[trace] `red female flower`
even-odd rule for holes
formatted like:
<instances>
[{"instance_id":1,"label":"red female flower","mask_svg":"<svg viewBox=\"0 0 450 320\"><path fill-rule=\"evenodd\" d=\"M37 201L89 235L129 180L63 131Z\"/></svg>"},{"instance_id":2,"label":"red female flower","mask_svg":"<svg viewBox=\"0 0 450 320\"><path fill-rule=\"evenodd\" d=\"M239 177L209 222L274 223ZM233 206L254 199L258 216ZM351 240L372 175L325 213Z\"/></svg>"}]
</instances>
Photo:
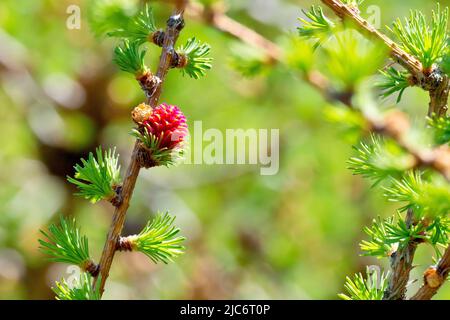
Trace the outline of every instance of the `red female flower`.
<instances>
[{"instance_id":1,"label":"red female flower","mask_svg":"<svg viewBox=\"0 0 450 320\"><path fill-rule=\"evenodd\" d=\"M162 149L171 150L176 149L181 147L188 133L188 129L185 116L177 106L165 104L162 104L153 109L152 113L142 122L142 126L147 129L148 134L153 135L158 141L158 147L161 151Z\"/></svg>"},{"instance_id":2,"label":"red female flower","mask_svg":"<svg viewBox=\"0 0 450 320\"><path fill-rule=\"evenodd\" d=\"M142 142L142 148L139 155L141 165L146 168L155 166L164 165L168 166L175 163L183 154L183 149L186 138L188 134L188 129L185 117L177 106L162 104L153 109L149 106L145 104L141 104L133 110L132 115L133 120L138 124L139 128L134 130L132 134Z\"/></svg>"}]
</instances>

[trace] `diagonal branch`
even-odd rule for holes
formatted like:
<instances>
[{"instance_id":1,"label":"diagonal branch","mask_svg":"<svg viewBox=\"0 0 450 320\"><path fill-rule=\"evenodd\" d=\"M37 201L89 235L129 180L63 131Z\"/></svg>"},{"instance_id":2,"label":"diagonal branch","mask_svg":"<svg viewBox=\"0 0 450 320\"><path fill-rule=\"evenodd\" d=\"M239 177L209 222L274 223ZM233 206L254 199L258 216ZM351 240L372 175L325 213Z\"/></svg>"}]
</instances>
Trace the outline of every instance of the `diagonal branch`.
<instances>
[{"instance_id":1,"label":"diagonal branch","mask_svg":"<svg viewBox=\"0 0 450 320\"><path fill-rule=\"evenodd\" d=\"M424 283L418 291L410 300L429 300L436 294L439 289L445 282L447 278L450 271L450 244L446 249L444 253L437 266L438 267L431 267L426 270L424 274Z\"/></svg>"},{"instance_id":2,"label":"diagonal branch","mask_svg":"<svg viewBox=\"0 0 450 320\"><path fill-rule=\"evenodd\" d=\"M338 0L320 0L326 5L332 9L335 13L338 16L342 19L348 19L354 22L364 32L382 41L390 49L392 58L408 70L412 74L418 77L422 74L422 65L420 61L403 50L393 41L388 37L380 32L359 15L358 11L352 7L345 4Z\"/></svg>"},{"instance_id":3,"label":"diagonal branch","mask_svg":"<svg viewBox=\"0 0 450 320\"><path fill-rule=\"evenodd\" d=\"M361 114L368 124L370 131L379 133L389 137L396 141L399 145L414 157L415 161L415 166L422 166L432 168L438 172L448 181L450 181L450 149L447 145L432 149L424 149L411 142L408 138L408 133L410 126L409 120L405 114L399 111L393 112L384 117L380 117L361 111ZM329 83L327 78L317 71L306 73L305 80L314 87L329 101L333 103L339 102L350 108L355 109L352 100L352 93L340 93L335 91Z\"/></svg>"},{"instance_id":4,"label":"diagonal branch","mask_svg":"<svg viewBox=\"0 0 450 320\"><path fill-rule=\"evenodd\" d=\"M187 8L187 12L195 18L199 19L215 28L240 40L243 42L261 49L265 52L268 63L274 63L281 60L282 56L282 50L274 43L253 30L229 17L222 11L214 7L205 7L198 3L191 2Z\"/></svg>"},{"instance_id":5,"label":"diagonal branch","mask_svg":"<svg viewBox=\"0 0 450 320\"><path fill-rule=\"evenodd\" d=\"M121 232L124 225L126 215L140 169L139 155L140 145L136 142L132 153L130 162L123 184L121 193L122 201L118 207L116 207L106 241L99 264L99 275L95 277L93 285L95 286L97 281L100 281L100 293L103 294L106 280L107 280ZM185 5L185 1L178 1L176 8L168 20L167 23L159 64L156 76L158 78L155 89L152 94L148 99L148 102L151 107L155 107L159 100L162 90L162 86L169 69L171 68L171 64L174 53L174 47L180 32L184 26L183 16Z\"/></svg>"},{"instance_id":6,"label":"diagonal branch","mask_svg":"<svg viewBox=\"0 0 450 320\"><path fill-rule=\"evenodd\" d=\"M413 267L413 261L416 249L419 242L414 239L410 239L410 241L391 255L390 260L390 265L392 272L386 289L383 298L385 300L401 300L405 299L406 292L411 270ZM409 209L406 216L405 221L407 227L411 228L414 223L414 212L410 209Z\"/></svg>"},{"instance_id":7,"label":"diagonal branch","mask_svg":"<svg viewBox=\"0 0 450 320\"><path fill-rule=\"evenodd\" d=\"M389 48L392 59L401 65L412 74L415 84L419 86L424 90L429 92L430 100L428 112L428 116L436 115L440 117L445 116L448 109L447 103L450 89L449 76L442 72L439 68L435 67L430 71L424 69L420 61L415 57L402 50L395 42L385 35L380 32L359 15L359 12L352 7L345 4L339 0L320 0L326 5L334 11L336 15L343 19L347 19L355 23L360 30L373 37L380 40Z\"/></svg>"},{"instance_id":8,"label":"diagonal branch","mask_svg":"<svg viewBox=\"0 0 450 320\"><path fill-rule=\"evenodd\" d=\"M363 116L367 122L370 130L392 138L402 147L415 158L415 166L421 166L430 167L443 175L447 181L450 181L450 148L446 146L434 149L423 149L408 140L407 135L410 125L406 115L400 112L396 112L385 118L374 117L373 115L362 112ZM283 63L283 58L282 50L274 43L242 24L233 20L223 12L211 7L206 8L197 4L190 4L187 8L189 13L195 17L205 21L215 28L236 38L244 42L255 46L263 50L269 59L274 59L279 62ZM303 76L304 80L315 88L329 101L333 103L337 102L342 103L348 107L354 109L352 102L352 92L337 92L329 83L327 78L317 71L311 71ZM372 27L353 10L348 8L339 1L333 0L324 1L326 4L331 3L340 15L347 15L351 17L356 17L363 27L373 30L374 34L385 39L395 50L395 54L403 58L402 62L415 72L421 73L421 65L418 60L404 52L391 40ZM219 23L222 21L232 21L232 23Z\"/></svg>"}]
</instances>

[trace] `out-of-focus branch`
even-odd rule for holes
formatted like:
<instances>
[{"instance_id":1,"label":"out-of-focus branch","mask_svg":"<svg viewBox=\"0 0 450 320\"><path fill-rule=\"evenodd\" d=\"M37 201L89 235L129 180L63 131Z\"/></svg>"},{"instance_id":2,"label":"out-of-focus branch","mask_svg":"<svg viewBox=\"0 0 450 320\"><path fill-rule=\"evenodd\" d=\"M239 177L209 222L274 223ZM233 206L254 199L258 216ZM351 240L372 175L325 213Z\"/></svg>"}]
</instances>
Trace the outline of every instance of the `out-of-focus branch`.
<instances>
[{"instance_id":1,"label":"out-of-focus branch","mask_svg":"<svg viewBox=\"0 0 450 320\"><path fill-rule=\"evenodd\" d=\"M187 13L195 18L203 21L217 29L234 37L242 41L243 42L261 49L265 52L269 62L275 63L282 58L282 50L274 43L253 30L227 16L224 11L217 7L205 7L198 3L190 2L187 8Z\"/></svg>"},{"instance_id":2,"label":"out-of-focus branch","mask_svg":"<svg viewBox=\"0 0 450 320\"><path fill-rule=\"evenodd\" d=\"M141 167L139 159L140 147L140 143L136 141L132 154L130 162L123 184L121 194L121 203L116 207L99 265L100 269L99 275L94 280L93 286L96 286L96 282L100 280L100 293L102 294L117 247L124 224L126 215L129 205ZM185 6L185 1L177 1L175 6L176 8L167 22L160 59L156 76L159 80L155 82L155 88L152 94L148 99L148 104L152 107L156 107L162 91L162 87L168 71L171 67L174 54L174 47L180 32L184 25L183 15Z\"/></svg>"},{"instance_id":3,"label":"out-of-focus branch","mask_svg":"<svg viewBox=\"0 0 450 320\"><path fill-rule=\"evenodd\" d=\"M391 112L384 117L380 117L361 111L361 113L367 122L370 131L380 133L393 139L403 148L415 158L415 166L421 166L430 167L442 174L447 181L450 181L450 148L446 145L433 149L424 149L411 142L408 138L408 133L410 129L410 123L408 117L403 112L399 111ZM311 71L304 78L323 95L329 102L338 102L342 103L348 107L354 109L351 92L345 93L336 92L329 83L326 77L317 71Z\"/></svg>"},{"instance_id":4,"label":"out-of-focus branch","mask_svg":"<svg viewBox=\"0 0 450 320\"><path fill-rule=\"evenodd\" d=\"M445 282L447 278L450 271L450 244L446 249L444 253L437 266L438 267L431 267L426 270L424 274L424 283L418 291L410 300L429 300L436 294L439 289Z\"/></svg>"}]
</instances>

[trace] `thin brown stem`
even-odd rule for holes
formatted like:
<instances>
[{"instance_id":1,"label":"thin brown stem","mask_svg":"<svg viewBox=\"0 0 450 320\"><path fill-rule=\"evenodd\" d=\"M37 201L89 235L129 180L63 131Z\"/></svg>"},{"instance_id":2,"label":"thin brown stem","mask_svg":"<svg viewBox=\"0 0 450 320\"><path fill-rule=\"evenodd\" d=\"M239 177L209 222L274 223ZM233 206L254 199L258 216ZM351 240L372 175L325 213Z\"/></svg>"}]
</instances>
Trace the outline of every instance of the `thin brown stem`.
<instances>
[{"instance_id":1,"label":"thin brown stem","mask_svg":"<svg viewBox=\"0 0 450 320\"><path fill-rule=\"evenodd\" d=\"M96 286L96 282L100 280L99 291L103 294L106 281L109 275L110 270L124 224L126 215L135 186L135 184L141 168L139 159L140 145L138 141L136 141L121 191L121 201L118 207L116 207L99 264L99 275L95 277L93 285ZM178 1L175 9L170 18L168 19L163 42L162 51L156 76L157 78L157 83L152 93L148 99L148 104L153 107L157 106L162 90L162 86L166 76L171 66L171 62L174 52L174 47L180 32L184 25L183 17L185 1Z\"/></svg>"},{"instance_id":2,"label":"thin brown stem","mask_svg":"<svg viewBox=\"0 0 450 320\"><path fill-rule=\"evenodd\" d=\"M98 275L99 269L99 265L95 264L95 262L91 260L86 260L81 267L82 270L89 273L90 274L94 277Z\"/></svg>"},{"instance_id":3,"label":"thin brown stem","mask_svg":"<svg viewBox=\"0 0 450 320\"><path fill-rule=\"evenodd\" d=\"M436 116L441 117L446 115L448 108L447 104L449 95L450 87L450 81L447 75L442 73L437 70L434 75L439 79L436 86L429 90L430 99L428 115L430 117Z\"/></svg>"},{"instance_id":4,"label":"thin brown stem","mask_svg":"<svg viewBox=\"0 0 450 320\"><path fill-rule=\"evenodd\" d=\"M436 68L429 72L424 72L422 64L415 58L403 50L392 40L377 30L359 15L358 11L338 0L321 0L324 4L331 8L339 17L353 21L359 28L368 34L382 41L390 50L392 58L410 72L415 79L415 83L421 86L424 90L429 91L430 99L428 116L445 116L447 109L447 104L449 93L449 77ZM390 126L380 122L373 122L372 124L375 130L383 133L395 139L405 149L415 157L417 164L430 166L439 172L449 181L450 177L450 153L447 146L434 150L420 150L407 140L404 130L399 131L397 126ZM384 295L384 299L391 300L404 299L415 252L418 244L413 239L408 244L396 252L391 258L391 264L392 274L390 278L388 287ZM444 281L440 282L438 286L430 286L425 279L425 284L412 299L430 299L437 291ZM412 223L411 218L413 214L411 210L407 214L406 221L407 225ZM444 269L447 273L438 279L445 279L448 272L448 266ZM399 116L394 122L405 122ZM444 255L442 262L446 260Z\"/></svg>"},{"instance_id":5,"label":"thin brown stem","mask_svg":"<svg viewBox=\"0 0 450 320\"><path fill-rule=\"evenodd\" d=\"M403 50L393 41L388 37L380 32L359 15L359 12L352 7L345 4L338 0L322 0L322 2L333 10L337 16L338 16L342 19L349 19L352 21L363 31L377 39L381 40L390 50L392 58L408 70L412 74L418 77L422 74L422 65L420 61Z\"/></svg>"},{"instance_id":6,"label":"thin brown stem","mask_svg":"<svg viewBox=\"0 0 450 320\"><path fill-rule=\"evenodd\" d=\"M94 278L94 287L100 275L100 293L103 294L106 281L107 280L116 249L116 244L120 236L125 220L126 215L140 169L139 163L137 160L139 149L139 145L136 143L134 148L124 181L122 189L122 202L115 210L110 228L107 237L100 261L99 266L100 271L98 276Z\"/></svg>"},{"instance_id":7,"label":"thin brown stem","mask_svg":"<svg viewBox=\"0 0 450 320\"><path fill-rule=\"evenodd\" d=\"M417 166L431 167L438 172L448 181L450 181L450 148L446 146L442 146L434 149L425 149L411 142L408 138L408 133L410 129L410 123L406 115L400 111L392 112L383 117L377 117L362 111L361 114L366 121L370 131L380 133L393 139L406 151L413 156L415 160L414 165ZM309 84L315 88L329 101L333 103L339 102L352 109L355 109L352 102L352 92L347 92L341 93L334 91L326 77L317 71L313 71L306 74L304 78Z\"/></svg>"},{"instance_id":8,"label":"thin brown stem","mask_svg":"<svg viewBox=\"0 0 450 320\"><path fill-rule=\"evenodd\" d=\"M187 9L188 13L194 17L203 21L217 29L223 32L241 40L243 42L255 47L262 49L266 54L268 62L276 62L282 60L282 50L274 43L253 30L229 17L222 11L215 7L205 7L197 3L190 3Z\"/></svg>"},{"instance_id":9,"label":"thin brown stem","mask_svg":"<svg viewBox=\"0 0 450 320\"><path fill-rule=\"evenodd\" d=\"M422 286L418 291L410 300L429 300L436 294L439 289L445 282L447 278L450 271L450 244L446 249L444 253L437 266L438 267L431 267L426 270L424 274L424 282Z\"/></svg>"},{"instance_id":10,"label":"thin brown stem","mask_svg":"<svg viewBox=\"0 0 450 320\"><path fill-rule=\"evenodd\" d=\"M410 72L414 78L414 82L430 93L430 100L428 116L442 116L446 115L449 90L449 77L436 68L429 72L425 71L420 61L403 50L391 39L377 30L359 15L359 11L337 0L322 0L323 3L329 7L342 19L348 19L355 23L359 28L367 34L382 41L390 50L391 57ZM381 121L367 117L374 130L394 138L402 147L414 156L418 165L426 165L432 167L443 175L450 182L450 152L448 146L433 150L421 150L406 139L406 130L410 128L398 111L396 116L387 121ZM384 299L389 300L405 299L406 289L412 267L414 256L418 244L413 238L408 244L393 254L391 258L391 266L392 272L387 289L384 295ZM438 279L444 279L435 286L430 286L425 277L425 284L412 299L430 299L437 291L447 276L450 262L450 252L448 248L438 268ZM409 210L405 222L410 228L412 224L413 211Z\"/></svg>"},{"instance_id":11,"label":"thin brown stem","mask_svg":"<svg viewBox=\"0 0 450 320\"><path fill-rule=\"evenodd\" d=\"M180 32L184 26L183 13L184 15L184 6L180 3L185 3L180 0L177 8L167 22L167 27L166 27L164 40L158 68L156 76L159 80L158 84L152 96L148 99L148 103L151 107L155 107L159 100L160 96L162 92L162 85L172 64L172 59L174 55L175 51L175 44L179 36Z\"/></svg>"},{"instance_id":12,"label":"thin brown stem","mask_svg":"<svg viewBox=\"0 0 450 320\"><path fill-rule=\"evenodd\" d=\"M405 114L399 111L388 113L384 118L374 118L367 114L362 114L371 127L371 131L379 133L389 137L396 141L404 150L414 157L415 160L414 167L426 167L431 168L442 175L450 183L450 148L447 146L441 146L433 149L423 148L414 143L407 137L410 129L410 124L409 120Z\"/></svg>"},{"instance_id":13,"label":"thin brown stem","mask_svg":"<svg viewBox=\"0 0 450 320\"><path fill-rule=\"evenodd\" d=\"M401 65L410 72L416 85L429 92L430 96L430 100L428 112L428 116L445 116L448 108L447 103L449 95L450 87L449 77L441 71L438 67L434 67L430 70L425 70L419 60L402 49L391 39L379 31L360 16L358 10L338 0L320 0L326 5L334 11L334 13L342 19L347 19L356 24L359 29L372 37L381 41L389 48L392 59Z\"/></svg>"},{"instance_id":14,"label":"thin brown stem","mask_svg":"<svg viewBox=\"0 0 450 320\"><path fill-rule=\"evenodd\" d=\"M413 267L413 259L418 243L415 239L410 239L410 241L391 255L390 259L391 273L386 291L384 293L383 300L401 300L405 299L407 286L410 276L410 272ZM405 222L408 228L412 227L414 223L414 213L410 208L406 215Z\"/></svg>"},{"instance_id":15,"label":"thin brown stem","mask_svg":"<svg viewBox=\"0 0 450 320\"><path fill-rule=\"evenodd\" d=\"M333 10L339 17L353 21L361 31L382 42L389 48L392 59L404 67L411 73L412 83L419 86L430 93L430 101L428 115L444 116L448 109L447 103L450 89L450 82L448 76L442 73L438 68L425 72L421 63L417 58L409 54L391 39L379 31L360 16L358 10L337 0L322 0L322 2ZM251 29L227 16L223 11L216 7L205 7L199 4L191 3L188 7L188 12L195 18L200 19L219 30L241 40L264 51L267 57L268 63L277 62L282 62L282 50L274 43Z\"/></svg>"}]
</instances>

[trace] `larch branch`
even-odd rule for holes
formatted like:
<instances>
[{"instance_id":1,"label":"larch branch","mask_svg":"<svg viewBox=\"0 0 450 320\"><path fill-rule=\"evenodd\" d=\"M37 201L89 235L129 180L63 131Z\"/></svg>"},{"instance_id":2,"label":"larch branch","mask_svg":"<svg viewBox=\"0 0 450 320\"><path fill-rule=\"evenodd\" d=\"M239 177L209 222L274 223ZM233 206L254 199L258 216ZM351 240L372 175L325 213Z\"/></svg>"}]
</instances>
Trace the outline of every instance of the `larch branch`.
<instances>
[{"instance_id":1,"label":"larch branch","mask_svg":"<svg viewBox=\"0 0 450 320\"><path fill-rule=\"evenodd\" d=\"M429 92L430 100L428 111L428 116L445 116L448 109L447 103L450 89L450 84L449 77L436 66L429 70L424 70L421 62L415 57L405 51L391 39L379 31L360 16L358 10L338 0L320 0L326 5L338 16L343 20L347 19L356 24L359 29L372 37L381 41L389 48L392 59L401 65L410 72L414 79L414 82L423 89Z\"/></svg>"},{"instance_id":2,"label":"larch branch","mask_svg":"<svg viewBox=\"0 0 450 320\"><path fill-rule=\"evenodd\" d=\"M266 55L268 63L274 63L282 59L282 50L274 43L253 30L231 18L222 11L213 7L205 7L198 3L193 3L191 2L187 8L187 12L194 17L203 21L217 29L238 39L250 45L263 50Z\"/></svg>"},{"instance_id":3,"label":"larch branch","mask_svg":"<svg viewBox=\"0 0 450 320\"><path fill-rule=\"evenodd\" d=\"M391 275L389 279L388 285L384 293L383 300L403 300L406 296L407 285L410 277L410 273L413 268L414 255L418 245L417 239L411 239L405 244L390 256ZM414 223L414 214L413 210L409 209L406 215L405 221L407 228L411 228Z\"/></svg>"},{"instance_id":4,"label":"larch branch","mask_svg":"<svg viewBox=\"0 0 450 320\"><path fill-rule=\"evenodd\" d=\"M361 112L370 130L392 138L409 153L414 156L416 166L428 166L433 168L444 176L446 180L450 182L450 149L445 146L435 149L422 149L408 141L407 136L410 126L409 121L404 113L400 112L393 113L383 118L377 117ZM215 28L247 43L263 50L267 56L269 61L275 61L282 62L282 50L274 43L240 23L231 19L223 12L197 5L191 5L187 8L192 15L205 21ZM323 0L340 18L349 17L364 31L384 42L389 48L393 59L408 70L418 81L424 78L422 64L418 60L401 49L396 43L373 27L367 21L360 17L358 12L339 1L331 0ZM384 295L385 300L404 299L407 285L413 265L413 259L418 243L412 238L409 243L395 252L391 258L391 266L393 273L389 281L388 287ZM304 80L319 91L328 101L341 103L354 110L352 102L353 92L337 92L329 83L328 79L318 71L310 71L303 75ZM443 110L439 106L448 96L448 77L446 82L433 90L429 90L431 99L430 110ZM409 210L406 217L406 222L409 227L413 224L413 212ZM445 111L447 110L445 102ZM429 291L425 289L421 291Z\"/></svg>"},{"instance_id":5,"label":"larch branch","mask_svg":"<svg viewBox=\"0 0 450 320\"><path fill-rule=\"evenodd\" d=\"M349 19L355 23L363 31L377 39L381 40L390 49L392 58L408 70L412 75L419 76L422 72L422 65L420 61L403 50L392 40L388 37L380 32L359 15L359 12L352 7L345 4L338 0L320 0L326 5L334 11L336 15L343 19Z\"/></svg>"},{"instance_id":6,"label":"larch branch","mask_svg":"<svg viewBox=\"0 0 450 320\"><path fill-rule=\"evenodd\" d=\"M124 224L126 215L131 198L133 194L137 178L141 169L139 159L140 144L136 140L127 171L123 184L121 194L122 200L118 207L116 207L106 241L99 264L99 275L95 277L93 285L96 286L96 282L100 280L100 293L103 294L106 281L109 275L110 270ZM158 78L155 89L152 94L148 99L148 103L151 107L155 107L158 103L161 94L164 81L169 69L171 68L171 62L174 52L174 47L180 32L184 25L183 15L185 6L185 1L177 1L176 8L168 20L165 32L161 55L156 76Z\"/></svg>"}]
</instances>

